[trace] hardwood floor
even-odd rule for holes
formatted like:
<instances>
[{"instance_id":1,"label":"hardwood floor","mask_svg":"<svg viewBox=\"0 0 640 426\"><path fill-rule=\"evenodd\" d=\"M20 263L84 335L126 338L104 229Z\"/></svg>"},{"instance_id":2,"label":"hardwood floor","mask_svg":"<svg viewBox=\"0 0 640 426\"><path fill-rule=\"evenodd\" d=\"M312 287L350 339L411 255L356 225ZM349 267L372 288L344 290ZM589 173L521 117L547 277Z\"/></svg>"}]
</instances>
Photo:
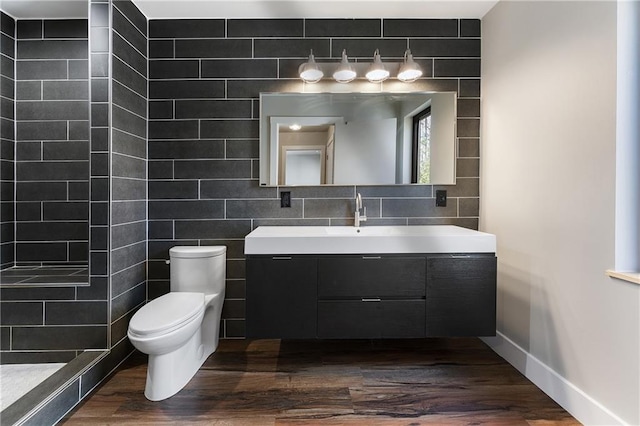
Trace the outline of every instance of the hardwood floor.
<instances>
[{"instance_id":1,"label":"hardwood floor","mask_svg":"<svg viewBox=\"0 0 640 426\"><path fill-rule=\"evenodd\" d=\"M478 339L457 339L386 340L378 341L333 341L225 340L185 388L175 396L160 402L149 402L143 395L146 371L146 356L135 354L105 383L60 423L67 426L95 424L142 425L374 425L451 425L470 424L547 426L579 424L576 420Z\"/></svg>"}]
</instances>

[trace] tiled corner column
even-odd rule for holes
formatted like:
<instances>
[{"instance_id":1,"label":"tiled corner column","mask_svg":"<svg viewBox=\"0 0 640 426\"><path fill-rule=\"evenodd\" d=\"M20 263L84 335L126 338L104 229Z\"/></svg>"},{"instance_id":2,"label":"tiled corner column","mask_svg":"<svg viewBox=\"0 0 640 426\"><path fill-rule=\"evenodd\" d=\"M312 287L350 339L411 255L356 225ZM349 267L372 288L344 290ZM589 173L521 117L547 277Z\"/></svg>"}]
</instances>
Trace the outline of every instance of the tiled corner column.
<instances>
[{"instance_id":1,"label":"tiled corner column","mask_svg":"<svg viewBox=\"0 0 640 426\"><path fill-rule=\"evenodd\" d=\"M14 133L15 125L14 109L15 105L15 21L9 16L0 11L1 18L0 39L0 117L1 123L0 146L0 269L14 266L15 258L15 238L14 231L15 219L14 215L15 207L14 181L15 177L15 137Z\"/></svg>"},{"instance_id":2,"label":"tiled corner column","mask_svg":"<svg viewBox=\"0 0 640 426\"><path fill-rule=\"evenodd\" d=\"M220 19L216 20L150 20L149 40L149 297L157 297L169 290L169 270L165 262L168 248L174 245L200 245L223 244L228 245L227 292L223 313L225 337L243 337L245 312L244 239L246 234L259 225L345 225L353 223L353 200L357 191L363 195L369 218L367 225L455 224L477 229L479 204L480 44L480 21L463 19ZM306 87L297 77L297 68L307 57L311 48L319 61L338 61L344 48L352 60L370 62L375 49L379 48L384 60L399 62L408 47L425 71L424 77L410 85L391 80L377 86L361 81L349 83L353 91L456 91L458 96L458 133L457 184L448 186L371 186L291 187L292 208L280 208L279 188L261 188L258 183L259 141L259 96L261 92L331 91L332 82ZM447 208L435 208L435 189L448 190Z\"/></svg>"}]
</instances>

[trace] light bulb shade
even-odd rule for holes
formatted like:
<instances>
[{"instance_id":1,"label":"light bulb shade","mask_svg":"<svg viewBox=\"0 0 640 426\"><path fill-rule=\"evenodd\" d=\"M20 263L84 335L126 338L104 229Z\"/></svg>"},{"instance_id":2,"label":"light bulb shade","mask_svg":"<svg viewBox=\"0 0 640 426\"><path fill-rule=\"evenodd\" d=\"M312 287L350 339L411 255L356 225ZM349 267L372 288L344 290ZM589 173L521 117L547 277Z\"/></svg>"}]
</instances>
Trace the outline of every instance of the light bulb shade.
<instances>
[{"instance_id":1,"label":"light bulb shade","mask_svg":"<svg viewBox=\"0 0 640 426\"><path fill-rule=\"evenodd\" d=\"M423 73L420 66L414 61L410 50L405 51L405 61L401 66L398 73L397 78L404 82L413 82L423 75Z\"/></svg>"},{"instance_id":2,"label":"light bulb shade","mask_svg":"<svg viewBox=\"0 0 640 426\"><path fill-rule=\"evenodd\" d=\"M324 72L323 72L315 61L313 53L311 51L308 61L300 65L298 70L300 78L307 83L315 83L319 81L324 76Z\"/></svg>"},{"instance_id":3,"label":"light bulb shade","mask_svg":"<svg viewBox=\"0 0 640 426\"><path fill-rule=\"evenodd\" d=\"M356 78L357 74L349 62L345 49L342 53L342 58L340 63L333 74L333 78L340 83L348 83L352 81Z\"/></svg>"},{"instance_id":4,"label":"light bulb shade","mask_svg":"<svg viewBox=\"0 0 640 426\"><path fill-rule=\"evenodd\" d=\"M366 74L366 78L373 83L377 83L385 81L389 77L390 73L384 66L384 64L382 63L378 49L374 53L374 61L370 66Z\"/></svg>"}]
</instances>

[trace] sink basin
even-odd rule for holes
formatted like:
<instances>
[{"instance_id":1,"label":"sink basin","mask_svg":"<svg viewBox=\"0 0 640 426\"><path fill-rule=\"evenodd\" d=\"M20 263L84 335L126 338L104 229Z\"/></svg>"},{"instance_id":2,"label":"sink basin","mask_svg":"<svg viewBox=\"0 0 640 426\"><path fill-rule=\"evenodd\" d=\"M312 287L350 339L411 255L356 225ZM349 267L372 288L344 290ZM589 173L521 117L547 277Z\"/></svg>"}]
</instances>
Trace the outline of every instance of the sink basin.
<instances>
[{"instance_id":1,"label":"sink basin","mask_svg":"<svg viewBox=\"0 0 640 426\"><path fill-rule=\"evenodd\" d=\"M494 235L450 225L430 225L428 226L371 226L358 228L343 226L328 227L310 226L260 226L246 236L245 243L245 254L352 254L423 253L496 253L496 240Z\"/></svg>"}]
</instances>

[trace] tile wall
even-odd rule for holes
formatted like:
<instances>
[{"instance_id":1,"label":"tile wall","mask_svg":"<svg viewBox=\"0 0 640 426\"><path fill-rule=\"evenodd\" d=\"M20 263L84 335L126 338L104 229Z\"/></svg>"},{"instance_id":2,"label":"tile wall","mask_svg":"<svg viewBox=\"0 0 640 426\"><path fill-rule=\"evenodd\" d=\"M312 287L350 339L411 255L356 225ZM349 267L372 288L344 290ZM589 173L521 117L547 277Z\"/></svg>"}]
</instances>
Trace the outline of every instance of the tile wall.
<instances>
[{"instance_id":1,"label":"tile wall","mask_svg":"<svg viewBox=\"0 0 640 426\"><path fill-rule=\"evenodd\" d=\"M4 13L0 12L1 23L0 30L0 115L1 124L0 131L0 204L0 269L13 266L15 261L14 213L15 207L14 199L15 143L14 131L15 127L15 96L14 92L15 86L15 21L9 16Z\"/></svg>"},{"instance_id":2,"label":"tile wall","mask_svg":"<svg viewBox=\"0 0 640 426\"><path fill-rule=\"evenodd\" d=\"M428 20L400 19L221 19L217 20L150 20L149 25L149 140L148 144L149 246L149 297L154 298L169 291L167 257L170 246L224 244L228 246L227 287L222 334L227 338L244 337L245 295L243 241L246 234L259 225L343 225L352 223L353 200L357 191L363 195L369 218L367 225L394 224L403 225L451 223L477 229L479 197L480 42L480 21L461 19ZM345 47L352 60L370 61L373 51L379 48L384 60L400 61L407 46L426 71L425 77L411 86L392 81L376 86L366 83L354 84L354 90L445 90L458 92L458 138L457 185L446 186L449 198L447 208L435 208L433 186L378 186L292 187L292 208L280 209L279 188L260 188L258 182L259 92L308 91L297 77L297 68L313 49L317 60L337 60Z\"/></svg>"},{"instance_id":3,"label":"tile wall","mask_svg":"<svg viewBox=\"0 0 640 426\"><path fill-rule=\"evenodd\" d=\"M16 200L15 220L16 263L86 263L88 259L89 140L88 73L88 41L87 20L18 20L16 24Z\"/></svg>"}]
</instances>

